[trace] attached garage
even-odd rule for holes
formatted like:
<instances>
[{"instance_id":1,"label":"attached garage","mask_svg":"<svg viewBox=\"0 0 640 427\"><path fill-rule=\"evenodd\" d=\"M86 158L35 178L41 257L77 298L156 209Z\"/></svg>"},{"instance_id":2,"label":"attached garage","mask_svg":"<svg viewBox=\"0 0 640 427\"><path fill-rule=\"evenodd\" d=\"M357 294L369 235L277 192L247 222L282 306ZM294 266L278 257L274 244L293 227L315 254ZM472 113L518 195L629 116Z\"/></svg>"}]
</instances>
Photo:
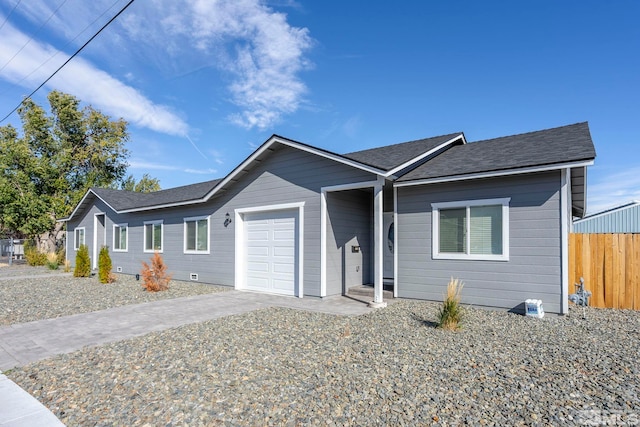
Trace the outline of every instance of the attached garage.
<instances>
[{"instance_id":1,"label":"attached garage","mask_svg":"<svg viewBox=\"0 0 640 427\"><path fill-rule=\"evenodd\" d=\"M295 208L277 208L241 209L236 211L236 232L238 245L236 249L236 288L283 295L302 296L301 274L302 270L302 247L300 238L302 227L302 206Z\"/></svg>"}]
</instances>

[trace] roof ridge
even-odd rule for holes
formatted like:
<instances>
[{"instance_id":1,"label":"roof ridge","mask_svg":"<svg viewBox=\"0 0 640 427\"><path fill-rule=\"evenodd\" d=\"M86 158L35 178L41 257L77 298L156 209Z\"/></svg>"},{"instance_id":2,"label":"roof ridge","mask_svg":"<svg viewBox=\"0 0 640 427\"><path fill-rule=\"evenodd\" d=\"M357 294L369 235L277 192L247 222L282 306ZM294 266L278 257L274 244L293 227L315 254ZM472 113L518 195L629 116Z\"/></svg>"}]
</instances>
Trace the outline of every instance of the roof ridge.
<instances>
[{"instance_id":1,"label":"roof ridge","mask_svg":"<svg viewBox=\"0 0 640 427\"><path fill-rule=\"evenodd\" d=\"M465 134L461 132L455 132L447 134L438 135L430 137L423 138L402 142L379 146L361 150L346 153L342 154L343 156L352 155L357 153L361 153L372 150L378 150L383 148L387 148L396 147L403 145L420 142L423 142L427 140L436 139L446 137L452 138L458 136Z\"/></svg>"},{"instance_id":2,"label":"roof ridge","mask_svg":"<svg viewBox=\"0 0 640 427\"><path fill-rule=\"evenodd\" d=\"M544 129L518 133L510 135L503 136L474 141L469 141L470 144L492 141L500 140L508 138L519 137L539 133L551 131L559 129L568 128L575 126L582 125L588 125L588 121L582 121L584 122L579 122L571 124L558 126L553 127Z\"/></svg>"}]
</instances>

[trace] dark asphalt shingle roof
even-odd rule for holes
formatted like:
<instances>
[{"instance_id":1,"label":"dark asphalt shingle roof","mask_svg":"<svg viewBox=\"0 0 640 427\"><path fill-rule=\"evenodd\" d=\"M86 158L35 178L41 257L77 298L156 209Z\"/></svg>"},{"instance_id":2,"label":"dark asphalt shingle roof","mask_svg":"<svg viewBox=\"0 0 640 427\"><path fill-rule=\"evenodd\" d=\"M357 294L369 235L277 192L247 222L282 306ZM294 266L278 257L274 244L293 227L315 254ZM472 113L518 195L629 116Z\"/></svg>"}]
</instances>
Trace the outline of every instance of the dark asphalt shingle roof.
<instances>
[{"instance_id":1,"label":"dark asphalt shingle roof","mask_svg":"<svg viewBox=\"0 0 640 427\"><path fill-rule=\"evenodd\" d=\"M460 132L396 144L344 154L343 157L353 160L363 164L387 171L395 168L425 153L454 138L463 135Z\"/></svg>"},{"instance_id":2,"label":"dark asphalt shingle roof","mask_svg":"<svg viewBox=\"0 0 640 427\"><path fill-rule=\"evenodd\" d=\"M595 158L595 151L587 122L544 130L503 137L454 146L422 165L402 176L398 181L402 182L423 179L429 179L521 168L549 165L586 160L591 160Z\"/></svg>"},{"instance_id":3,"label":"dark asphalt shingle roof","mask_svg":"<svg viewBox=\"0 0 640 427\"><path fill-rule=\"evenodd\" d=\"M148 193L144 193L128 191L99 188L92 188L93 192L108 203L110 206L119 211L136 208L141 208L162 205L184 202L201 199L215 187L221 180L217 179L209 181Z\"/></svg>"}]
</instances>

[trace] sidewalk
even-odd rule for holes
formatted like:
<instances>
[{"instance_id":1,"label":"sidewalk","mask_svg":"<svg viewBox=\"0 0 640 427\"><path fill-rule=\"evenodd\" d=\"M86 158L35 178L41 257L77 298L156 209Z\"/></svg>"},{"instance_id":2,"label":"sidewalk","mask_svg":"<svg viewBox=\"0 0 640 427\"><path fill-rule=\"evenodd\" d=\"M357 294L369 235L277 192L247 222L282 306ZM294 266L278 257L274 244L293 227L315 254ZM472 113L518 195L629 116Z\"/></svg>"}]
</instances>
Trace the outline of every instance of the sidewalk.
<instances>
[{"instance_id":1,"label":"sidewalk","mask_svg":"<svg viewBox=\"0 0 640 427\"><path fill-rule=\"evenodd\" d=\"M23 365L57 355L73 352L87 346L93 346L119 341L154 332L274 306L348 316L364 314L373 310L365 302L340 296L323 299L290 297L237 291L231 291L124 306L93 312L0 327L0 371ZM0 427L35 426L59 426L63 425L57 418L34 398L0 373Z\"/></svg>"}]
</instances>

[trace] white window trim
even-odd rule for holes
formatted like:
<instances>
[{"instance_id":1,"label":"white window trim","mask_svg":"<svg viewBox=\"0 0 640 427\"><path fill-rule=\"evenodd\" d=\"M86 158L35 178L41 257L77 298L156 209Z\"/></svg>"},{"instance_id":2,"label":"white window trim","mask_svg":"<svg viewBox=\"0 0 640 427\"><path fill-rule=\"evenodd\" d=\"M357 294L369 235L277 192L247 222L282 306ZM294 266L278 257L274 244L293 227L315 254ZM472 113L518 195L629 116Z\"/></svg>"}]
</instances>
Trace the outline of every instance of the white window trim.
<instances>
[{"instance_id":1,"label":"white window trim","mask_svg":"<svg viewBox=\"0 0 640 427\"><path fill-rule=\"evenodd\" d=\"M210 215L204 216L191 217L183 218L183 254L210 254L210 242L211 238L210 227L211 222L210 219ZM207 220L207 249L203 251L193 250L187 250L187 222L198 221L200 220ZM197 235L197 228L196 230L196 237Z\"/></svg>"},{"instance_id":2,"label":"white window trim","mask_svg":"<svg viewBox=\"0 0 640 427\"><path fill-rule=\"evenodd\" d=\"M76 227L74 230L74 249L75 251L79 250L80 245L85 244L86 244L86 227ZM83 232L83 238L84 242L80 243L77 240L77 234L76 232L80 230L84 231Z\"/></svg>"},{"instance_id":3,"label":"white window trim","mask_svg":"<svg viewBox=\"0 0 640 427\"><path fill-rule=\"evenodd\" d=\"M128 240L129 234L129 230L128 223L122 223L118 224L113 224L112 248L113 253L114 252L128 252L129 245ZM115 242L116 234L116 228L119 228L126 228L125 245L125 249L116 248Z\"/></svg>"},{"instance_id":4,"label":"white window trim","mask_svg":"<svg viewBox=\"0 0 640 427\"><path fill-rule=\"evenodd\" d=\"M164 229L163 220L156 220L152 221L145 221L143 224L143 253L152 253L156 252L163 253L164 243ZM146 249L147 233L147 225L156 225L160 223L161 229L161 244L159 250L151 249ZM185 235L185 249L186 247L186 233Z\"/></svg>"},{"instance_id":5,"label":"white window trim","mask_svg":"<svg viewBox=\"0 0 640 427\"><path fill-rule=\"evenodd\" d=\"M509 261L509 208L510 198L497 198L493 199L472 200L451 202L435 203L431 203L432 213L432 259L461 260L477 260L500 261ZM469 215L469 208L476 206L490 206L493 205L502 205L502 248L503 250L501 255L467 254L440 253L439 213L440 209L467 208L467 215ZM467 247L470 251L470 244L467 240ZM467 232L467 239L470 239L470 234Z\"/></svg>"}]
</instances>

